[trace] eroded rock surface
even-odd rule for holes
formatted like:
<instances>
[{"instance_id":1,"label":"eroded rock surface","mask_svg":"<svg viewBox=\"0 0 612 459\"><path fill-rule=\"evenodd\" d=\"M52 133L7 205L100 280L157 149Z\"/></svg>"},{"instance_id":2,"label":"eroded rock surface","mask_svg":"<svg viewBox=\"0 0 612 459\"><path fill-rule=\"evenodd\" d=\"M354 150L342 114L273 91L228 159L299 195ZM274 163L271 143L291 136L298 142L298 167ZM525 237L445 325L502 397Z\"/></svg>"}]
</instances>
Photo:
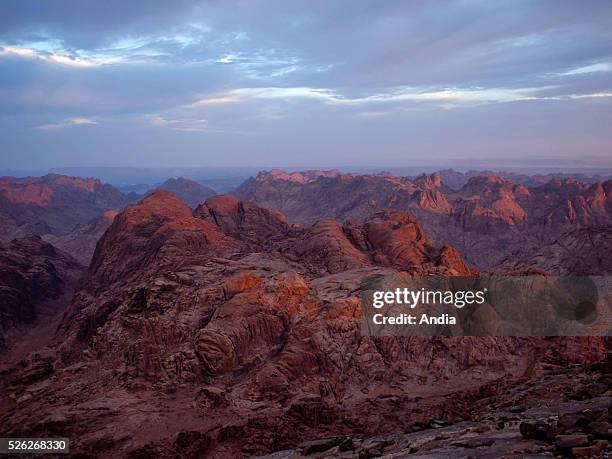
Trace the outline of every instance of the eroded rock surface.
<instances>
[{"instance_id":1,"label":"eroded rock surface","mask_svg":"<svg viewBox=\"0 0 612 459\"><path fill-rule=\"evenodd\" d=\"M612 225L604 225L585 228L568 232L564 234L554 241L520 256L513 256L503 261L503 266L511 268L525 267L544 270L549 273L560 276L586 276L590 275L603 276L612 275L612 231Z\"/></svg>"},{"instance_id":2,"label":"eroded rock surface","mask_svg":"<svg viewBox=\"0 0 612 459\"><path fill-rule=\"evenodd\" d=\"M413 179L395 177L389 174L370 174L366 175L314 172L289 174L273 171L260 173L256 178L248 180L236 190L237 195L262 205L275 208L286 214L290 222L307 226L322 218L329 218L344 221L351 217L362 221L382 209L389 208L407 211L414 215L434 243L439 246L448 244L456 248L471 265L484 269L494 268L500 265L506 257L517 252L526 253L545 244L553 242L563 234L569 231L612 223L612 180L585 184L570 178L556 179L528 187L499 176L473 174L457 191L446 186L440 173Z\"/></svg>"},{"instance_id":3,"label":"eroded rock surface","mask_svg":"<svg viewBox=\"0 0 612 459\"><path fill-rule=\"evenodd\" d=\"M407 426L399 433L367 438L360 438L348 435L331 437L305 442L294 449L280 451L259 457L269 459L333 458L362 458L377 457L400 458L446 458L463 457L482 458L517 457L608 457L612 452L610 441L612 437L612 403L610 374L601 368L577 365L568 368L546 367L537 378L521 378L508 385L498 380L484 389L494 392L494 396L486 395L474 404L471 415L458 423L449 423L442 419L433 418ZM577 398L575 386L588 388L592 391ZM507 386L501 391L493 385Z\"/></svg>"},{"instance_id":4,"label":"eroded rock surface","mask_svg":"<svg viewBox=\"0 0 612 459\"><path fill-rule=\"evenodd\" d=\"M115 188L96 179L83 178L52 174L41 177L15 178L11 177L0 177L0 240L8 241L16 237L50 234L56 236L68 235L77 225L86 224L109 210L120 210L130 201Z\"/></svg>"},{"instance_id":5,"label":"eroded rock surface","mask_svg":"<svg viewBox=\"0 0 612 459\"><path fill-rule=\"evenodd\" d=\"M36 236L31 236L26 238L16 239L8 243L0 243L0 347L6 352L5 347L22 338L25 333L41 319L53 314L61 305L57 304L61 297L67 303L70 299L65 297L71 293L81 272L85 268L73 258Z\"/></svg>"},{"instance_id":6,"label":"eroded rock surface","mask_svg":"<svg viewBox=\"0 0 612 459\"><path fill-rule=\"evenodd\" d=\"M381 211L359 223L323 221L304 229L289 225L281 213L230 197L214 197L194 211L167 191L157 191L117 215L101 239L79 289L56 332L54 345L23 358L0 383L0 433L4 436L68 436L73 451L96 457L243 457L286 449L326 437L342 437L329 448L352 448L345 437L364 439L412 429L415 425L456 423L470 418L477 401L509 392L527 372L530 376L550 366L602 361L608 343L602 338L530 338L362 337L360 292L367 277L407 271L413 274L470 274L470 270L452 247L436 247L412 215L398 210ZM386 451L387 440L368 440L367 451ZM327 446L314 443L309 447L313 453Z\"/></svg>"}]
</instances>

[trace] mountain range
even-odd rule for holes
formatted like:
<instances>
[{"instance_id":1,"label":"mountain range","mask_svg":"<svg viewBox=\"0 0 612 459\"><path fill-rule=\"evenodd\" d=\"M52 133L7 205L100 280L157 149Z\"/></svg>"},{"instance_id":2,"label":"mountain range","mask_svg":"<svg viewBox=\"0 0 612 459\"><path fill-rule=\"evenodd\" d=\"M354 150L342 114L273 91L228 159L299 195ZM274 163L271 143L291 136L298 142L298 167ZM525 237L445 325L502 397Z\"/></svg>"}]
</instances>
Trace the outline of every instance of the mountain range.
<instances>
[{"instance_id":1,"label":"mountain range","mask_svg":"<svg viewBox=\"0 0 612 459\"><path fill-rule=\"evenodd\" d=\"M119 210L130 202L116 187L102 183L99 179L72 177L50 174L45 176L22 178L0 177L0 196L1 240L9 240L18 236L34 234L38 235L49 234L60 236L70 233L76 225L86 223L100 216L103 212L113 209Z\"/></svg>"},{"instance_id":2,"label":"mountain range","mask_svg":"<svg viewBox=\"0 0 612 459\"><path fill-rule=\"evenodd\" d=\"M456 248L472 266L482 269L496 268L507 256L553 242L565 232L596 225L610 225L612 221L612 180L587 184L570 179L553 179L541 186L527 187L497 176L474 176L457 191L445 185L439 172L414 179L400 178L384 173L375 175L343 174L337 171L296 173L288 174L278 170L264 172L242 184L235 192L241 198L274 208L284 213L291 222L308 225L322 217L343 220L350 218L361 219L379 209L386 208L406 210L412 213L437 245L449 244Z\"/></svg>"},{"instance_id":3,"label":"mountain range","mask_svg":"<svg viewBox=\"0 0 612 459\"><path fill-rule=\"evenodd\" d=\"M463 456L526 450L563 453L574 446L598 448L609 433L609 338L603 337L373 337L362 334L362 295L373 279L388 276L468 276L482 272L522 275L610 275L610 181L585 184L569 179L555 179L534 188L495 176L473 177L457 191L445 185L439 173L411 179L384 174L345 174L338 171L284 172L273 169L243 183L233 195L211 196L192 208L168 190L156 189L135 203L96 181L54 177L2 183L3 203L19 233L37 227L62 240L63 248L80 252L101 233L87 266L39 237L28 236L3 245L0 252L4 358L0 365L0 437L69 437L72 450L85 457L244 457L278 452L274 457L324 457L373 457L384 453ZM545 412L547 399L558 420L591 408L600 411L541 438L533 433ZM558 438L578 433L588 437L584 445L555 446ZM70 225L59 224L69 211L72 194L76 208ZM431 431L447 426L449 431L436 436ZM20 208L28 218L17 220Z\"/></svg>"}]
</instances>

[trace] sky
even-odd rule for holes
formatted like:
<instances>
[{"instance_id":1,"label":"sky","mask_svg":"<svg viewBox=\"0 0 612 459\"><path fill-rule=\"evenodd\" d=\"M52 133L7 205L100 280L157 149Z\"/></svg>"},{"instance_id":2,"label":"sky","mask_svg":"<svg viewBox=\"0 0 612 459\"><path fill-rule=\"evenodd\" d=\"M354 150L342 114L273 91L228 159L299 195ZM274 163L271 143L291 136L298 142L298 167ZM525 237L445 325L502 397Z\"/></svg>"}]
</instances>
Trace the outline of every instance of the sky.
<instances>
[{"instance_id":1,"label":"sky","mask_svg":"<svg viewBox=\"0 0 612 459\"><path fill-rule=\"evenodd\" d=\"M246 166L447 165L475 163L612 167L612 1L529 1L320 1L54 0L3 0L0 4L0 168L34 168L84 166Z\"/></svg>"}]
</instances>

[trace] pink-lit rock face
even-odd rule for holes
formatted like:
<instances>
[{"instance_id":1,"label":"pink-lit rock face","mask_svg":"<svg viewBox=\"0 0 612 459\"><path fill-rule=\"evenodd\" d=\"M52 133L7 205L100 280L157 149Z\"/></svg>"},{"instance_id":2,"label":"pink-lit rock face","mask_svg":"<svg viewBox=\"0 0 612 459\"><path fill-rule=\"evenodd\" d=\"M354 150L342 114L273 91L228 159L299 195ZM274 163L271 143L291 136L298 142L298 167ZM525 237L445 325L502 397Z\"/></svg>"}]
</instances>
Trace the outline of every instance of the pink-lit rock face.
<instances>
[{"instance_id":1,"label":"pink-lit rock face","mask_svg":"<svg viewBox=\"0 0 612 459\"><path fill-rule=\"evenodd\" d=\"M53 174L42 177L13 178L5 177L0 178L0 194L5 197L8 201L18 204L32 204L42 207L47 206L52 200L55 188L79 188L88 193L94 193L96 188L103 186L100 180L96 179L85 179L77 177L71 177Z\"/></svg>"},{"instance_id":2,"label":"pink-lit rock face","mask_svg":"<svg viewBox=\"0 0 612 459\"><path fill-rule=\"evenodd\" d=\"M471 265L484 269L490 269L500 265L506 257L525 252L554 241L566 232L595 225L608 225L612 223L612 181L584 184L572 179L553 179L543 184L529 187L495 175L473 175L458 191L447 187L440 172L412 180L381 174L364 175L352 174L310 174L309 179L294 181L285 179L282 172L261 173L256 179L245 182L236 192L240 196L264 206L278 209L285 214L290 222L308 226L323 217L342 221L351 218L362 221L381 209L389 208L407 211L414 215L433 243L439 246L446 244L454 246Z\"/></svg>"},{"instance_id":3,"label":"pink-lit rock face","mask_svg":"<svg viewBox=\"0 0 612 459\"><path fill-rule=\"evenodd\" d=\"M2 179L0 182L0 193L9 202L17 204L33 204L40 207L44 207L49 203L53 196L53 190L48 186L37 183L27 182L25 180L15 184L13 180Z\"/></svg>"},{"instance_id":4,"label":"pink-lit rock face","mask_svg":"<svg viewBox=\"0 0 612 459\"><path fill-rule=\"evenodd\" d=\"M10 177L0 178L0 240L8 241L15 237L26 236L32 234L58 236L64 236L72 232L77 225L84 225L108 211L120 211L129 201L114 187L102 183L97 179L87 179L50 174L43 177L14 178Z\"/></svg>"},{"instance_id":5,"label":"pink-lit rock face","mask_svg":"<svg viewBox=\"0 0 612 459\"><path fill-rule=\"evenodd\" d=\"M399 432L440 419L447 423L469 418L479 400L488 397L518 404L520 383L560 366L601 361L608 342L603 338L538 338L366 337L360 333L361 306L359 294L365 278L405 271L415 274L469 275L472 271L452 246L435 246L415 215L399 210L381 210L359 221L322 220L306 229L289 225L282 213L228 196L213 197L193 211L167 191L157 191L117 215L98 244L93 259L74 296L54 331L46 353L33 354L12 370L11 379L0 382L1 435L51 435L61 419L61 434L75 439L74 451L86 452L104 445L96 454L106 457L121 455L172 457L188 454L216 457L242 457L296 446L309 440L346 435L363 438ZM564 389L534 384L540 396L556 401ZM35 385L43 380L49 385L28 397ZM524 403L538 399L532 394Z\"/></svg>"}]
</instances>

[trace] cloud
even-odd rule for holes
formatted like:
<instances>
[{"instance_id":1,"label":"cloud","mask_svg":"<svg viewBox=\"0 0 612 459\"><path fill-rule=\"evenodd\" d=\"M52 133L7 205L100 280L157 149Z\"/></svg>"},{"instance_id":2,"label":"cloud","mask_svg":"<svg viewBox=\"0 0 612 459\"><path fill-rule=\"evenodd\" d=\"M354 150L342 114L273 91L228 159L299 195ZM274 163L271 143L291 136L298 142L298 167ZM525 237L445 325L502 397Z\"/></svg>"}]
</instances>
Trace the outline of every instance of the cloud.
<instances>
[{"instance_id":1,"label":"cloud","mask_svg":"<svg viewBox=\"0 0 612 459\"><path fill-rule=\"evenodd\" d=\"M293 99L314 100L331 105L358 106L374 106L386 104L414 104L427 103L447 109L451 103L454 107L466 107L482 104L487 104L542 100L554 100L596 97L607 97L608 92L600 92L580 94L571 93L552 96L540 95L540 93L554 89L557 86L541 86L539 87L509 88L442 88L420 87L400 87L390 88L386 91L358 96L349 96L332 89L303 87L272 87L240 88L206 98L200 99L189 106L195 107L209 105L237 103L255 100L283 100L287 101ZM377 116L385 112L373 110L362 112L362 116Z\"/></svg>"},{"instance_id":2,"label":"cloud","mask_svg":"<svg viewBox=\"0 0 612 459\"><path fill-rule=\"evenodd\" d=\"M242 100L238 94L228 94L224 95L208 97L204 97L189 105L194 107L212 105L220 105L231 104L239 102Z\"/></svg>"},{"instance_id":3,"label":"cloud","mask_svg":"<svg viewBox=\"0 0 612 459\"><path fill-rule=\"evenodd\" d=\"M388 115L388 112L382 111L365 111L363 112L358 112L357 116L365 118L377 118L382 117Z\"/></svg>"},{"instance_id":4,"label":"cloud","mask_svg":"<svg viewBox=\"0 0 612 459\"><path fill-rule=\"evenodd\" d=\"M4 151L38 151L99 150L116 152L104 158L121 162L138 148L174 152L190 163L197 163L203 150L233 155L240 151L259 152L253 161L283 158L296 149L329 161L342 151L357 151L368 146L368 155L388 148L403 155L422 147L469 151L479 138L492 155L508 150L509 132L539 134L534 150L568 149L567 137L561 144L559 134L575 132L592 139L592 145L610 145L610 123L612 2L559 2L555 0L522 3L520 9L510 2L493 5L485 1L399 2L380 4L347 0L298 2L279 0L224 1L174 0L170 2L143 0L72 1L36 2L29 0L4 0L0 26L0 148ZM75 145L68 145L65 136L46 136L41 131L69 128ZM78 128L74 115L101 123L97 129ZM241 144L232 133L248 132L252 143ZM74 152L75 161L88 162L88 153ZM487 121L500 123L486 131L480 126ZM182 135L182 132L216 133L220 135ZM384 122L364 122L385 115ZM447 136L438 136L443 127Z\"/></svg>"},{"instance_id":5,"label":"cloud","mask_svg":"<svg viewBox=\"0 0 612 459\"><path fill-rule=\"evenodd\" d=\"M40 125L35 127L35 129L44 130L54 130L68 128L78 126L89 126L98 124L96 121L86 118L75 117L77 118L69 118L59 122L55 123L51 123Z\"/></svg>"},{"instance_id":6,"label":"cloud","mask_svg":"<svg viewBox=\"0 0 612 459\"><path fill-rule=\"evenodd\" d=\"M6 47L0 47L0 57L15 57L31 59L38 59L46 62L73 67L92 67L100 64L90 60L73 56L69 56L47 52L43 52L33 49L28 48Z\"/></svg>"},{"instance_id":7,"label":"cloud","mask_svg":"<svg viewBox=\"0 0 612 459\"><path fill-rule=\"evenodd\" d=\"M211 130L206 119L172 119L157 115L152 115L147 117L149 123L154 126L163 127L167 127L175 131L192 132L210 132Z\"/></svg>"},{"instance_id":8,"label":"cloud","mask_svg":"<svg viewBox=\"0 0 612 459\"><path fill-rule=\"evenodd\" d=\"M561 96L551 97L547 97L541 98L544 100L552 99L553 100L565 100L588 99L593 98L595 99L612 97L612 92L595 92L597 93L583 94L570 94Z\"/></svg>"},{"instance_id":9,"label":"cloud","mask_svg":"<svg viewBox=\"0 0 612 459\"><path fill-rule=\"evenodd\" d=\"M600 62L580 67L564 72L556 74L562 76L580 75L593 73L600 72L608 72L612 71L612 63L608 62Z\"/></svg>"}]
</instances>

